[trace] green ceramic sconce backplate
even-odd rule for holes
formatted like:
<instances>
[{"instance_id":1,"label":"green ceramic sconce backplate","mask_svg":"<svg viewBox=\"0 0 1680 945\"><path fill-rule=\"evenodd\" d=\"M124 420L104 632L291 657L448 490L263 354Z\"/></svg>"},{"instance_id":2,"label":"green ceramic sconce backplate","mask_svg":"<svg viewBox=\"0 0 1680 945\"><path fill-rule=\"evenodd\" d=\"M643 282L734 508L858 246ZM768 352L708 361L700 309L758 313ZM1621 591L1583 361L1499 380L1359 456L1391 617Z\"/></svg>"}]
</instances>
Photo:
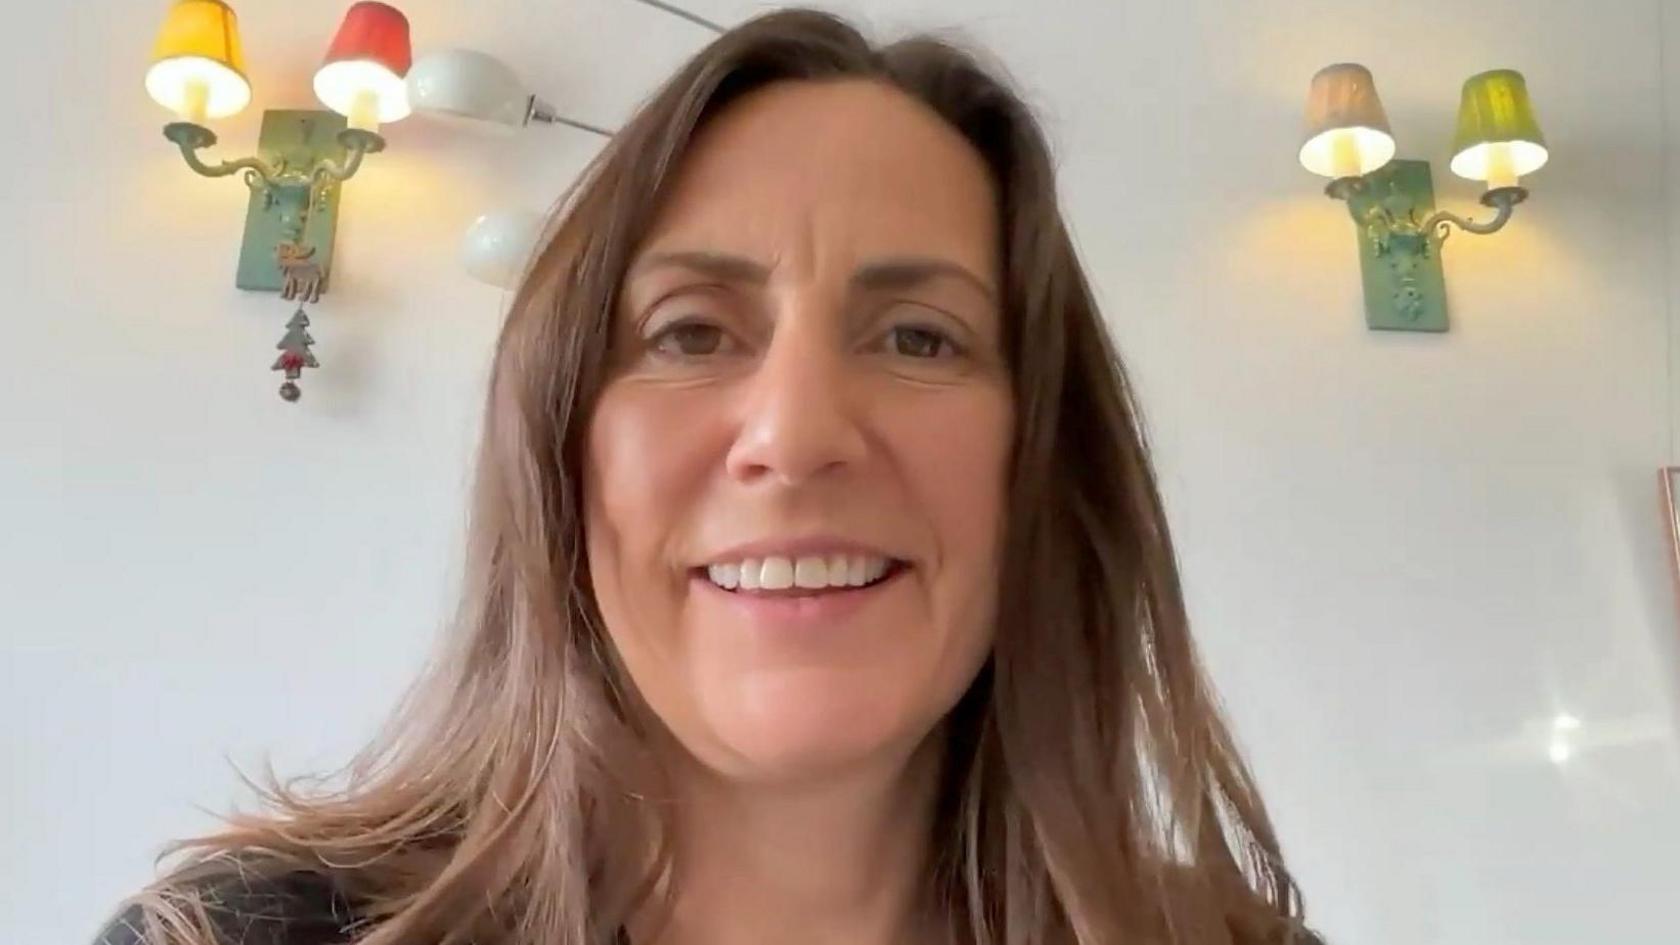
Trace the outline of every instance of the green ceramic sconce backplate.
<instances>
[{"instance_id":1,"label":"green ceramic sconce backplate","mask_svg":"<svg viewBox=\"0 0 1680 945\"><path fill-rule=\"evenodd\" d=\"M1365 176L1365 187L1347 198L1349 210L1356 223L1367 325L1374 330L1443 332L1448 326L1444 279L1439 242L1423 226L1435 212L1431 171L1427 161L1395 160Z\"/></svg>"},{"instance_id":2,"label":"green ceramic sconce backplate","mask_svg":"<svg viewBox=\"0 0 1680 945\"><path fill-rule=\"evenodd\" d=\"M257 154L286 178L284 182L253 190L250 196L236 283L241 290L281 291L285 278L279 264L279 248L283 242L306 246L313 250L312 260L320 269L323 290L330 273L341 185L335 180L316 187L308 172L325 161L343 163L347 150L338 137L345 127L345 119L334 112L317 110L271 110L264 113Z\"/></svg>"}]
</instances>

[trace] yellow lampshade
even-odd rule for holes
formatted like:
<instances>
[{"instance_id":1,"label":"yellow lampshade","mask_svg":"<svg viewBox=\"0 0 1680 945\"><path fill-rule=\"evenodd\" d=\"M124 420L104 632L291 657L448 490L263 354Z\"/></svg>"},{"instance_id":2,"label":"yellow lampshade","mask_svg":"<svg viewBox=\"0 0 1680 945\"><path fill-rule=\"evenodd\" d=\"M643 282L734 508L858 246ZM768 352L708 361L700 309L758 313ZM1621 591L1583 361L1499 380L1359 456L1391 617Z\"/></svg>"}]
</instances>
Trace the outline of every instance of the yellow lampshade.
<instances>
[{"instance_id":1,"label":"yellow lampshade","mask_svg":"<svg viewBox=\"0 0 1680 945\"><path fill-rule=\"evenodd\" d=\"M1369 70L1358 64L1342 63L1326 67L1315 74L1310 84L1306 113L1304 141L1298 154L1302 165L1310 172L1335 179L1362 176L1388 163L1395 153L1395 142Z\"/></svg>"},{"instance_id":2,"label":"yellow lampshade","mask_svg":"<svg viewBox=\"0 0 1680 945\"><path fill-rule=\"evenodd\" d=\"M1455 174L1472 180L1485 181L1490 188L1517 186L1520 177L1534 172L1547 162L1548 152L1533 112L1523 75L1513 70L1494 70L1471 77L1464 85L1450 168Z\"/></svg>"},{"instance_id":3,"label":"yellow lampshade","mask_svg":"<svg viewBox=\"0 0 1680 945\"><path fill-rule=\"evenodd\" d=\"M247 79L235 13L221 0L177 0L170 10L159 33L145 82L148 94L162 106L176 113L182 120L202 124L205 120L230 116L244 109L251 100L251 88Z\"/></svg>"}]
</instances>

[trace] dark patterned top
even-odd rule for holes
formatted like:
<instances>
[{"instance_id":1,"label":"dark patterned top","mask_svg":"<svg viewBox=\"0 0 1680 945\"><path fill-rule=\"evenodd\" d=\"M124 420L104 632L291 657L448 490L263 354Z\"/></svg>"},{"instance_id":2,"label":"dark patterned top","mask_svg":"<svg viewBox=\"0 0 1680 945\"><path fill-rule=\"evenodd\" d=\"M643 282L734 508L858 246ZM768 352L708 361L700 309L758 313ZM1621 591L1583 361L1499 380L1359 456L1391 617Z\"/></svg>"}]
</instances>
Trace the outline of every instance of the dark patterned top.
<instances>
[{"instance_id":1,"label":"dark patterned top","mask_svg":"<svg viewBox=\"0 0 1680 945\"><path fill-rule=\"evenodd\" d=\"M236 874L206 884L202 894L207 911L222 941L247 945L342 945L353 940L355 917L350 903L322 874L300 871L273 877L243 876ZM136 906L123 911L103 929L93 945L147 945L140 909Z\"/></svg>"},{"instance_id":2,"label":"dark patterned top","mask_svg":"<svg viewBox=\"0 0 1680 945\"><path fill-rule=\"evenodd\" d=\"M207 884L203 892L206 907L221 940L229 945L346 945L368 929L359 927L352 903L322 874L300 871L272 878L235 875ZM113 919L101 932L92 945L156 945L146 941L140 908L132 906ZM614 938L617 945L629 945L628 935L620 928Z\"/></svg>"}]
</instances>

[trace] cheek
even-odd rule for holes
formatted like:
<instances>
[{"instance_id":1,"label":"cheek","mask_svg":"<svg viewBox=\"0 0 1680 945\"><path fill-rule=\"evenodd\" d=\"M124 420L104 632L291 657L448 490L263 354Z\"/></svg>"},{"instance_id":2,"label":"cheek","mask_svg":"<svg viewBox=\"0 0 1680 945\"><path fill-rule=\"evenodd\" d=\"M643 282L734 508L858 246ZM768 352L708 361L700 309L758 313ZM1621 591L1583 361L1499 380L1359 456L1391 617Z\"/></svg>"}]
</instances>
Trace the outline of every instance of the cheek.
<instances>
[{"instance_id":1,"label":"cheek","mask_svg":"<svg viewBox=\"0 0 1680 945\"><path fill-rule=\"evenodd\" d=\"M609 385L596 406L587 439L584 483L586 550L595 593L610 630L640 633L671 624L671 615L662 611L672 596L657 591L665 585L677 586L685 576L676 564L674 541L691 515L712 463L704 410L698 406L701 398L662 397L631 384Z\"/></svg>"},{"instance_id":2,"label":"cheek","mask_svg":"<svg viewBox=\"0 0 1680 945\"><path fill-rule=\"evenodd\" d=\"M988 641L1001 551L1006 486L1014 420L1010 395L1000 384L939 393L911 405L901 401L884 414L879 428L920 517L932 531L931 593L940 618L953 630Z\"/></svg>"},{"instance_id":3,"label":"cheek","mask_svg":"<svg viewBox=\"0 0 1680 945\"><path fill-rule=\"evenodd\" d=\"M889 424L894 454L902 460L903 474L937 529L941 553L971 561L992 559L998 555L1013 424L1012 408L1007 394L989 388L972 390L920 410L896 410Z\"/></svg>"},{"instance_id":4,"label":"cheek","mask_svg":"<svg viewBox=\"0 0 1680 945\"><path fill-rule=\"evenodd\" d=\"M1005 386L976 386L909 399L902 396L878 426L907 498L916 507L904 510L907 519L920 520L930 538L925 573L919 576L921 604L911 612L913 624L895 628L897 643L875 684L883 691L897 691L896 726L910 722L915 731L925 732L956 704L993 648L1007 483L1014 428L1013 402Z\"/></svg>"},{"instance_id":5,"label":"cheek","mask_svg":"<svg viewBox=\"0 0 1680 945\"><path fill-rule=\"evenodd\" d=\"M704 483L707 465L705 418L709 412L702 404L702 398L665 396L627 383L609 386L599 400L591 421L586 450L586 500L595 527L607 529L628 546L644 546L670 535Z\"/></svg>"}]
</instances>

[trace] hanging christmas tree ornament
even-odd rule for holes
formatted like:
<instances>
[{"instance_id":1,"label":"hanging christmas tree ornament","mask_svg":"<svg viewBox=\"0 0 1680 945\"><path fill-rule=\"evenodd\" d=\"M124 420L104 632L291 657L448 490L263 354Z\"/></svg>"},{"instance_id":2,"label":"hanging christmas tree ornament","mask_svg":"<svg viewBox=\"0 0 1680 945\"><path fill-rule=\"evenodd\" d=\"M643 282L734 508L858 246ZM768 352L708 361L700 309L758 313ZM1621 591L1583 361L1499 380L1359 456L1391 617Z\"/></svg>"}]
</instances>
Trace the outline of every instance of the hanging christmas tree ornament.
<instances>
[{"instance_id":1,"label":"hanging christmas tree ornament","mask_svg":"<svg viewBox=\"0 0 1680 945\"><path fill-rule=\"evenodd\" d=\"M301 305L287 323L287 331L276 347L282 352L272 366L271 370L284 370L286 379L279 389L280 398L289 402L296 402L301 396L301 390L294 382L300 377L303 368L318 368L319 364L309 348L315 340L305 331L310 321Z\"/></svg>"}]
</instances>

